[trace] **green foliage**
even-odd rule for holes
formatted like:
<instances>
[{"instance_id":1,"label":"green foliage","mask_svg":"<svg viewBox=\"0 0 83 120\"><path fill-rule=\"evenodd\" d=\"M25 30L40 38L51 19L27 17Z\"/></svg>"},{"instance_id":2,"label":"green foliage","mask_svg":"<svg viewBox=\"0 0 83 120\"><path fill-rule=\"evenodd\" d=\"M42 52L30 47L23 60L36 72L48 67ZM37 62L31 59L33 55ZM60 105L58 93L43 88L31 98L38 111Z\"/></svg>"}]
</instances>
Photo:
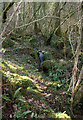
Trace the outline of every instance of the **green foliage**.
<instances>
[{"instance_id":1,"label":"green foliage","mask_svg":"<svg viewBox=\"0 0 83 120\"><path fill-rule=\"evenodd\" d=\"M7 97L4 95L3 94L3 99L5 99L7 101L13 102L11 101L15 100L15 98L18 93L21 89L22 88L19 88L15 91L14 96L13 94L11 99ZM18 98L18 95L16 100L20 100L20 101L24 102L24 100Z\"/></svg>"},{"instance_id":2,"label":"green foliage","mask_svg":"<svg viewBox=\"0 0 83 120\"><path fill-rule=\"evenodd\" d=\"M27 55L23 55L21 60L23 60L21 61L27 63L29 59Z\"/></svg>"},{"instance_id":3,"label":"green foliage","mask_svg":"<svg viewBox=\"0 0 83 120\"><path fill-rule=\"evenodd\" d=\"M3 95L2 97L4 98L2 99L6 99L4 100L8 101L12 102L13 101L9 98Z\"/></svg>"},{"instance_id":4,"label":"green foliage","mask_svg":"<svg viewBox=\"0 0 83 120\"><path fill-rule=\"evenodd\" d=\"M44 54L43 59L46 60L52 60L52 53L50 52L45 52L44 50Z\"/></svg>"},{"instance_id":5,"label":"green foliage","mask_svg":"<svg viewBox=\"0 0 83 120\"><path fill-rule=\"evenodd\" d=\"M28 114L32 112L33 111L28 111L30 110L24 112L22 113L23 112L18 113L20 112L15 112L16 116L16 118L22 118Z\"/></svg>"},{"instance_id":6,"label":"green foliage","mask_svg":"<svg viewBox=\"0 0 83 120\"><path fill-rule=\"evenodd\" d=\"M61 63L59 63L54 65L52 70L49 71L49 77L54 81L59 81L60 83L60 81L65 84L68 79L70 79L70 75L72 71L72 68L70 68L74 65L73 64L72 62L68 63L70 62L65 63L63 62ZM67 87L68 87L68 86L67 85Z\"/></svg>"},{"instance_id":7,"label":"green foliage","mask_svg":"<svg viewBox=\"0 0 83 120\"><path fill-rule=\"evenodd\" d=\"M14 41L9 38L7 39L2 43L2 47L4 48L13 47L15 43L14 42Z\"/></svg>"},{"instance_id":8,"label":"green foliage","mask_svg":"<svg viewBox=\"0 0 83 120\"><path fill-rule=\"evenodd\" d=\"M32 42L33 40L32 36L29 40L29 42Z\"/></svg>"},{"instance_id":9,"label":"green foliage","mask_svg":"<svg viewBox=\"0 0 83 120\"><path fill-rule=\"evenodd\" d=\"M64 37L62 36L63 37L53 36L51 43L51 46L54 47L61 49L63 48L64 44Z\"/></svg>"},{"instance_id":10,"label":"green foliage","mask_svg":"<svg viewBox=\"0 0 83 120\"><path fill-rule=\"evenodd\" d=\"M24 111L22 115L26 115L32 112L33 111L25 111L25 113Z\"/></svg>"},{"instance_id":11,"label":"green foliage","mask_svg":"<svg viewBox=\"0 0 83 120\"><path fill-rule=\"evenodd\" d=\"M23 99L19 98L15 99L18 100L22 102L27 102Z\"/></svg>"},{"instance_id":12,"label":"green foliage","mask_svg":"<svg viewBox=\"0 0 83 120\"><path fill-rule=\"evenodd\" d=\"M39 44L36 38L31 37L29 40L29 44L30 43L32 47L37 47Z\"/></svg>"},{"instance_id":13,"label":"green foliage","mask_svg":"<svg viewBox=\"0 0 83 120\"><path fill-rule=\"evenodd\" d=\"M13 96L14 97L16 97L17 93L23 88L18 88L15 92Z\"/></svg>"}]
</instances>

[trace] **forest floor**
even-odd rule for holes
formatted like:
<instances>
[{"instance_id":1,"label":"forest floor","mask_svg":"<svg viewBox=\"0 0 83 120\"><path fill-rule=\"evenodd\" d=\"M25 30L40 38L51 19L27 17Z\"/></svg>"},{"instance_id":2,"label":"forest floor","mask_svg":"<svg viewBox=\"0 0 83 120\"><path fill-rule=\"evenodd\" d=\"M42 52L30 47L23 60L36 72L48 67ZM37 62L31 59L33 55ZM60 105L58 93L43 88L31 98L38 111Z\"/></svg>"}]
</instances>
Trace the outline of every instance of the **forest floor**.
<instances>
[{"instance_id":1,"label":"forest floor","mask_svg":"<svg viewBox=\"0 0 83 120\"><path fill-rule=\"evenodd\" d=\"M43 71L39 71L37 62L33 56L29 54L30 55L27 54L25 44L27 43L23 44L22 42L16 41L16 44L14 48L7 48L3 56L2 68L3 78L2 76L3 81L3 85L2 86L3 90L2 91L4 96L3 103L3 120L6 119L6 120L18 118L16 119L27 119L27 120L31 118L46 118L44 119L51 118L55 118L57 117L56 113L63 113L63 115L61 114L59 115L63 118L66 118L68 114L70 117L71 115L70 99L71 94L70 96L67 91L69 86L69 85L68 81L62 82L62 81L57 79L55 80L51 77L47 73ZM58 63L57 63L58 65L60 64ZM51 49L53 48L48 48Z\"/></svg>"}]
</instances>

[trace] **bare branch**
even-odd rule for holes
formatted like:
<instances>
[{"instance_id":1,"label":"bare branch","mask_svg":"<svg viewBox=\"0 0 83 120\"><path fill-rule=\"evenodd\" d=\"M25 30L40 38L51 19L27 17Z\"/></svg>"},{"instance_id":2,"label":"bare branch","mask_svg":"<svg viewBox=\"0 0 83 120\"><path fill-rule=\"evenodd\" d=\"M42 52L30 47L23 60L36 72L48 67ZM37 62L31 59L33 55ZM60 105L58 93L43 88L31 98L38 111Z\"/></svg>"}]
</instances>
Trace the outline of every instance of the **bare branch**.
<instances>
[{"instance_id":1,"label":"bare branch","mask_svg":"<svg viewBox=\"0 0 83 120\"><path fill-rule=\"evenodd\" d=\"M10 34L9 32L3 40L2 38L2 41L0 43L1 45L3 41L16 29L19 29L30 25L36 22L38 22L46 18L51 18L55 19L56 18L61 19L65 21L69 21L70 22L69 20L65 19L55 16L47 16L47 15L37 20L35 20L29 23L15 28L11 31L10 30ZM1 39L4 34L6 29L11 21L9 19L9 22L8 22L0 36ZM15 9L14 13L15 15L15 11L16 11ZM56 31L58 28L57 26ZM13 14L12 18L14 16ZM20 2L19 4L21 4ZM21 1L22 1L23 0L21 0ZM18 7L18 6L17 5L17 7ZM12 19L11 18L11 20L12 20Z\"/></svg>"},{"instance_id":2,"label":"bare branch","mask_svg":"<svg viewBox=\"0 0 83 120\"><path fill-rule=\"evenodd\" d=\"M60 27L65 21L68 21L69 23L73 23L71 22L67 19L55 16L49 16L47 15L37 20L35 20L29 23L15 28L11 31L10 30L10 34L9 32L6 37L0 42L1 45L2 43L7 37L8 36L16 29L19 29L30 25L36 22L38 22L44 19L49 18L53 18L53 19L57 18L63 20L64 20L60 25L60 26L59 26L54 30L57 31L58 27ZM5 31L1 34L2 36L5 32ZM7 28L9 26L5 27ZM8 25L9 25L9 24L8 23ZM1 36L0 35L0 37L1 37ZM6 29L5 29L5 30L6 30Z\"/></svg>"},{"instance_id":3,"label":"bare branch","mask_svg":"<svg viewBox=\"0 0 83 120\"><path fill-rule=\"evenodd\" d=\"M22 2L22 0L20 0L20 1L16 9L13 13L8 22L4 28L2 33L1 33L0 37L1 39L4 34L6 30L13 18L13 17L18 9Z\"/></svg>"},{"instance_id":4,"label":"bare branch","mask_svg":"<svg viewBox=\"0 0 83 120\"><path fill-rule=\"evenodd\" d=\"M73 46L71 40L71 36L73 29L74 28L72 28L69 35L69 40L72 50L73 56L75 56Z\"/></svg>"},{"instance_id":5,"label":"bare branch","mask_svg":"<svg viewBox=\"0 0 83 120\"><path fill-rule=\"evenodd\" d=\"M66 20L66 21L70 22L69 20L55 16L47 16L47 15L37 20L34 20L34 21L24 25L17 27L15 28L17 29L27 26L28 26L36 22L38 22L44 19L49 18L53 18L53 19L57 18L62 20ZM71 23L72 23L73 22L71 22Z\"/></svg>"}]
</instances>

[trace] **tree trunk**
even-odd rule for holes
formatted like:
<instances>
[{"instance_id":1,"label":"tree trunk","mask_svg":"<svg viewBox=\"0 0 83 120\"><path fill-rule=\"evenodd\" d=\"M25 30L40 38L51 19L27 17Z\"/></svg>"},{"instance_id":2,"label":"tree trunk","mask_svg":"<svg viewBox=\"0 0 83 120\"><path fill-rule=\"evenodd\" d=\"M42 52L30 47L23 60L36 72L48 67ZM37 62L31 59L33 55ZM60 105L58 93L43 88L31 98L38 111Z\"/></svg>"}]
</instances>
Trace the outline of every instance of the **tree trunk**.
<instances>
[{"instance_id":1,"label":"tree trunk","mask_svg":"<svg viewBox=\"0 0 83 120\"><path fill-rule=\"evenodd\" d=\"M72 75L69 88L68 91L71 90L72 90L71 101L71 111L72 115L74 115L73 112L73 105L75 93L78 88L78 86L80 83L82 79L83 75L82 76L83 72L82 74L83 70L83 65L79 75L78 79L77 81L76 75L77 77L78 63L80 53L81 41L83 38L83 34L82 36L83 32L83 25L82 27L83 21L82 22L83 18L81 21L81 22L79 30L80 30L80 37L77 42L77 46L75 54L75 59L74 66L72 71Z\"/></svg>"},{"instance_id":2,"label":"tree trunk","mask_svg":"<svg viewBox=\"0 0 83 120\"><path fill-rule=\"evenodd\" d=\"M6 4L7 3L3 2L3 9L4 13L3 11L2 22L5 23L6 21L7 16L6 13L8 12L5 12Z\"/></svg>"},{"instance_id":3,"label":"tree trunk","mask_svg":"<svg viewBox=\"0 0 83 120\"><path fill-rule=\"evenodd\" d=\"M23 24L25 24L25 2L23 2Z\"/></svg>"},{"instance_id":4,"label":"tree trunk","mask_svg":"<svg viewBox=\"0 0 83 120\"><path fill-rule=\"evenodd\" d=\"M60 21L60 19L56 18L55 22L54 27L51 31L51 32L48 38L47 39L47 40L46 44L49 45L50 45L51 40L53 35L55 33L54 32L56 33L55 34L58 36L62 35L61 34ZM58 2L56 3L55 4L55 16L59 17L60 18L60 3ZM58 28L57 31L56 28ZM56 31L57 32L55 32L55 29Z\"/></svg>"},{"instance_id":5,"label":"tree trunk","mask_svg":"<svg viewBox=\"0 0 83 120\"><path fill-rule=\"evenodd\" d=\"M34 21L36 18L36 14L34 14L35 12L36 10L36 2L34 2L33 5L33 10L34 13L33 13L34 15ZM36 33L37 29L37 23L35 21L34 26L34 30Z\"/></svg>"},{"instance_id":6,"label":"tree trunk","mask_svg":"<svg viewBox=\"0 0 83 120\"><path fill-rule=\"evenodd\" d=\"M6 8L6 3L3 3L3 15L2 22L5 23L7 18L7 11L11 8L14 3L15 2L10 2Z\"/></svg>"},{"instance_id":7,"label":"tree trunk","mask_svg":"<svg viewBox=\"0 0 83 120\"><path fill-rule=\"evenodd\" d=\"M55 15L58 17L60 17L60 3L58 1L56 4L57 7L55 9ZM56 18L55 26L55 30L59 25L60 27L60 19ZM61 35L61 28L59 27L55 33L58 37L59 36Z\"/></svg>"},{"instance_id":8,"label":"tree trunk","mask_svg":"<svg viewBox=\"0 0 83 120\"><path fill-rule=\"evenodd\" d=\"M83 2L82 0L81 7L81 17L82 15L81 19L82 17L81 22L81 50L83 50Z\"/></svg>"}]
</instances>

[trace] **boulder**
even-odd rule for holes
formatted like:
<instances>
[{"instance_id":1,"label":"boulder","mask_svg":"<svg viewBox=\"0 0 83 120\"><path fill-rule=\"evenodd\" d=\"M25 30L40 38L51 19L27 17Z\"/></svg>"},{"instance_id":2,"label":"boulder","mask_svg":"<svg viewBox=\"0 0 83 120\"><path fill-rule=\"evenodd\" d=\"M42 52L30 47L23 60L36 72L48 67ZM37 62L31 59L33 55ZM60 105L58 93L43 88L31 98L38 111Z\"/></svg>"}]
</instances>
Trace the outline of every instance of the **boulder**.
<instances>
[{"instance_id":1,"label":"boulder","mask_svg":"<svg viewBox=\"0 0 83 120\"><path fill-rule=\"evenodd\" d=\"M55 67L55 60L51 59L53 60L48 60L44 61L42 65L43 69L43 71L48 71L48 70L53 68L54 65Z\"/></svg>"}]
</instances>

